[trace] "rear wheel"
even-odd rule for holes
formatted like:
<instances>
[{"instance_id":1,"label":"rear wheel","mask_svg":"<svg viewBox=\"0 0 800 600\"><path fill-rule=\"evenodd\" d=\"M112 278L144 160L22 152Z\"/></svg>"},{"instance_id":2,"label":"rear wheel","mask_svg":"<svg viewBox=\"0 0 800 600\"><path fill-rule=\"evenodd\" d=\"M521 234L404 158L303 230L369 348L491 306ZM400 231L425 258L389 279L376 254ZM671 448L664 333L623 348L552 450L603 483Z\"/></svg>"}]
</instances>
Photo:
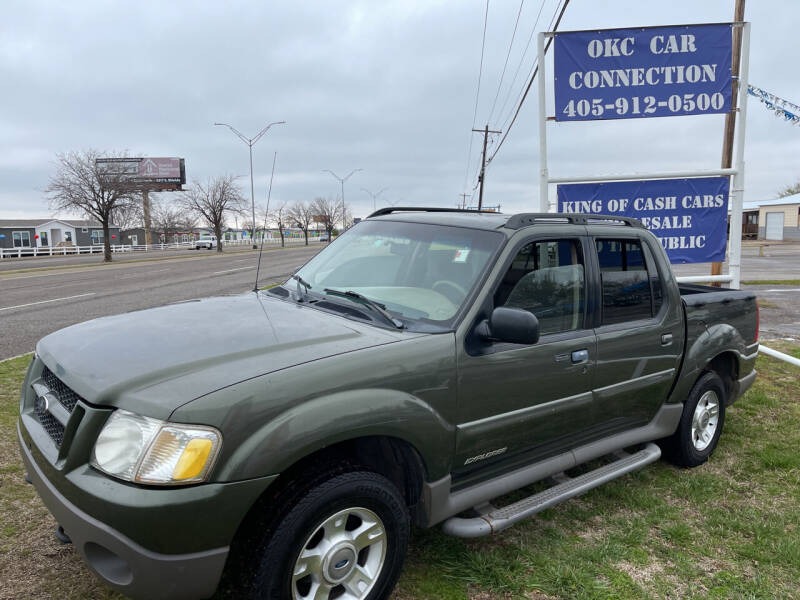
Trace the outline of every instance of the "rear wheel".
<instances>
[{"instance_id":1,"label":"rear wheel","mask_svg":"<svg viewBox=\"0 0 800 600\"><path fill-rule=\"evenodd\" d=\"M694 467L706 462L715 449L721 435L725 417L726 389L722 380L716 373L708 372L701 377L692 389L684 405L683 412L678 429L671 437L664 440L663 446L667 458L679 466Z\"/></svg>"},{"instance_id":2,"label":"rear wheel","mask_svg":"<svg viewBox=\"0 0 800 600\"><path fill-rule=\"evenodd\" d=\"M251 557L251 578L240 597L265 600L323 600L330 599L353 600L379 600L388 597L398 578L405 556L409 532L409 514L402 495L392 482L380 475L366 471L353 471L317 478L285 495L275 518L264 526Z\"/></svg>"}]
</instances>

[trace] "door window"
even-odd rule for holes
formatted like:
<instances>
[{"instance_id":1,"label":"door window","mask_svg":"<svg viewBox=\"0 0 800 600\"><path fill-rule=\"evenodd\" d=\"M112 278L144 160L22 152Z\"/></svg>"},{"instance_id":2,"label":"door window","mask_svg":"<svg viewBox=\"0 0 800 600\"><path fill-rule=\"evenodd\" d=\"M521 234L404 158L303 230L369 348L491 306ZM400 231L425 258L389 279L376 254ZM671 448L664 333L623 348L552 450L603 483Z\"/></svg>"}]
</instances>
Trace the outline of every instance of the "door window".
<instances>
[{"instance_id":1,"label":"door window","mask_svg":"<svg viewBox=\"0 0 800 600\"><path fill-rule=\"evenodd\" d=\"M601 275L603 304L602 313L602 324L607 325L653 317L653 302L649 272L640 240L610 239L597 239L596 245ZM661 294L659 294L658 303L660 308Z\"/></svg>"},{"instance_id":2,"label":"door window","mask_svg":"<svg viewBox=\"0 0 800 600\"><path fill-rule=\"evenodd\" d=\"M523 246L514 258L495 295L495 306L518 308L532 312L538 318L541 334L551 334L584 328L585 296L585 277L584 262L579 242L575 240L548 240L532 242Z\"/></svg>"},{"instance_id":3,"label":"door window","mask_svg":"<svg viewBox=\"0 0 800 600\"><path fill-rule=\"evenodd\" d=\"M40 233L39 231L40 241L40 245L43 246L48 246L48 233L45 231L41 231Z\"/></svg>"}]
</instances>

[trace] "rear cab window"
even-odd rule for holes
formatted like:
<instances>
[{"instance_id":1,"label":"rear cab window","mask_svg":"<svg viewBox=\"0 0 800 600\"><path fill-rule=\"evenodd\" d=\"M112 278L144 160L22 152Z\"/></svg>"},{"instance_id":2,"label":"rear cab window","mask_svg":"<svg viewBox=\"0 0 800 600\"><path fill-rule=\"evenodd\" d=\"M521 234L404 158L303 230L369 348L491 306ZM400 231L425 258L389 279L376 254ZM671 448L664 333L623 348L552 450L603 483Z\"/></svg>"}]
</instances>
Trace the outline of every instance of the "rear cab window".
<instances>
[{"instance_id":1,"label":"rear cab window","mask_svg":"<svg viewBox=\"0 0 800 600\"><path fill-rule=\"evenodd\" d=\"M595 242L602 288L602 306L601 313L602 325L608 325L653 318L659 311L663 303L663 287L652 254L647 246L639 239L611 238L597 238Z\"/></svg>"}]
</instances>

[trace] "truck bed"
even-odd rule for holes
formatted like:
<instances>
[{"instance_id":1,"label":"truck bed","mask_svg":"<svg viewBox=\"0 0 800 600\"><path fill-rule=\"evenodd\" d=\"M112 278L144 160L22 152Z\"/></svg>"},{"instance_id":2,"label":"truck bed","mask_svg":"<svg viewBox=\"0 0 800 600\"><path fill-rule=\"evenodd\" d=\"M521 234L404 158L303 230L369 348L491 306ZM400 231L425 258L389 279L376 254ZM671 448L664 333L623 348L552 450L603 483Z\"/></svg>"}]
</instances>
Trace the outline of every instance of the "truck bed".
<instances>
[{"instance_id":1,"label":"truck bed","mask_svg":"<svg viewBox=\"0 0 800 600\"><path fill-rule=\"evenodd\" d=\"M758 326L757 298L754 292L692 284L678 284L686 317L685 355L682 373L690 378L699 373L710 356L716 356L716 347L731 349L737 354L736 377L741 378L752 372L757 350Z\"/></svg>"}]
</instances>

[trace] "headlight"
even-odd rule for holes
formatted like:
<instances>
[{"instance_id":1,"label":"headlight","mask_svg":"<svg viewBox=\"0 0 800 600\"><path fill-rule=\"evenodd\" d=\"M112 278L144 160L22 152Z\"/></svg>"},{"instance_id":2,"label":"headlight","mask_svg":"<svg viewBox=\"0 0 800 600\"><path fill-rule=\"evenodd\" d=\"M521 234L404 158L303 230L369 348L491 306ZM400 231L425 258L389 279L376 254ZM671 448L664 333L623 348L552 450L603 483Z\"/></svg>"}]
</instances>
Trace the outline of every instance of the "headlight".
<instances>
[{"instance_id":1,"label":"headlight","mask_svg":"<svg viewBox=\"0 0 800 600\"><path fill-rule=\"evenodd\" d=\"M212 427L169 423L117 409L109 418L96 441L91 460L91 465L112 476L132 482L160 485L177 485L201 482L205 480L219 452L221 444L221 433Z\"/></svg>"}]
</instances>

